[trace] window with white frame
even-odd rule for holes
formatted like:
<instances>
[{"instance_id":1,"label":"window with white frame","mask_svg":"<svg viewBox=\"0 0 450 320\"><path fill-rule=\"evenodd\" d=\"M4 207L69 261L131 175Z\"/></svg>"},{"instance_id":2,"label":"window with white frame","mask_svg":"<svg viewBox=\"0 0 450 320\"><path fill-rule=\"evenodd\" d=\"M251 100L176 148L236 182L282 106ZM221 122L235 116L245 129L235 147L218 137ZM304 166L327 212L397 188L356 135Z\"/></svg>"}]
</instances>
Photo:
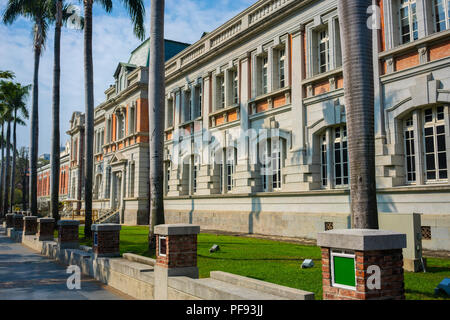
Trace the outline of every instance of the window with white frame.
<instances>
[{"instance_id":1,"label":"window with white frame","mask_svg":"<svg viewBox=\"0 0 450 320\"><path fill-rule=\"evenodd\" d=\"M284 139L278 138L273 138L260 142L260 156L261 170L262 188L264 192L278 191L282 189L282 169L284 166L284 155L285 143Z\"/></svg>"},{"instance_id":2,"label":"window with white frame","mask_svg":"<svg viewBox=\"0 0 450 320\"><path fill-rule=\"evenodd\" d=\"M237 69L236 69L231 72L232 78L232 98L233 104L238 104L239 102L239 77Z\"/></svg>"},{"instance_id":3,"label":"window with white frame","mask_svg":"<svg viewBox=\"0 0 450 320\"><path fill-rule=\"evenodd\" d=\"M184 111L185 117L184 122L192 120L193 115L192 114L192 106L191 91L189 90L190 91L185 91L185 100Z\"/></svg>"},{"instance_id":4,"label":"window with white frame","mask_svg":"<svg viewBox=\"0 0 450 320\"><path fill-rule=\"evenodd\" d=\"M195 118L201 117L202 115L202 86L200 85L195 87L195 109L196 109L194 113L195 114Z\"/></svg>"},{"instance_id":5,"label":"window with white frame","mask_svg":"<svg viewBox=\"0 0 450 320\"><path fill-rule=\"evenodd\" d=\"M123 139L125 136L125 116L122 112L118 112L116 115L117 131L117 139Z\"/></svg>"},{"instance_id":6,"label":"window with white frame","mask_svg":"<svg viewBox=\"0 0 450 320\"><path fill-rule=\"evenodd\" d=\"M170 184L171 168L171 161L167 161L165 164L165 182L166 186L165 191L166 195L170 190L170 187L169 182Z\"/></svg>"},{"instance_id":7,"label":"window with white frame","mask_svg":"<svg viewBox=\"0 0 450 320\"><path fill-rule=\"evenodd\" d=\"M190 161L190 175L191 185L190 194L194 194L197 192L198 186L198 176L200 169L200 160L198 155L192 155Z\"/></svg>"},{"instance_id":8,"label":"window with white frame","mask_svg":"<svg viewBox=\"0 0 450 320\"><path fill-rule=\"evenodd\" d=\"M444 31L448 29L450 29L450 1L448 0L433 0L433 11L434 21L435 31L438 32Z\"/></svg>"},{"instance_id":9,"label":"window with white frame","mask_svg":"<svg viewBox=\"0 0 450 320\"><path fill-rule=\"evenodd\" d=\"M349 166L348 155L347 134L346 125L332 128L328 128L326 132L319 136L319 145L321 169L321 187L325 188L329 187L333 188L346 187L349 183Z\"/></svg>"},{"instance_id":10,"label":"window with white frame","mask_svg":"<svg viewBox=\"0 0 450 320\"><path fill-rule=\"evenodd\" d=\"M217 110L225 108L225 102L226 104L225 97L226 93L225 82L225 78L224 74L223 74L216 76L216 108Z\"/></svg>"},{"instance_id":11,"label":"window with white frame","mask_svg":"<svg viewBox=\"0 0 450 320\"><path fill-rule=\"evenodd\" d=\"M318 32L318 53L319 73L323 73L329 71L330 67L330 51L329 42L330 44L329 37L328 28L326 28Z\"/></svg>"},{"instance_id":12,"label":"window with white frame","mask_svg":"<svg viewBox=\"0 0 450 320\"><path fill-rule=\"evenodd\" d=\"M416 0L400 0L399 11L399 16L400 36L401 44L410 43L408 42L414 41L418 39L418 25L416 4Z\"/></svg>"},{"instance_id":13,"label":"window with white frame","mask_svg":"<svg viewBox=\"0 0 450 320\"><path fill-rule=\"evenodd\" d=\"M439 107L428 108L424 110L424 143L426 178L428 182L435 182L448 181L447 155L446 152L446 129L444 111L444 106L437 106Z\"/></svg>"},{"instance_id":14,"label":"window with white frame","mask_svg":"<svg viewBox=\"0 0 450 320\"><path fill-rule=\"evenodd\" d=\"M269 61L267 56L266 56L262 58L261 78L261 84L262 94L267 94L268 92L268 65Z\"/></svg>"},{"instance_id":15,"label":"window with white frame","mask_svg":"<svg viewBox=\"0 0 450 320\"><path fill-rule=\"evenodd\" d=\"M349 184L349 177L348 156L347 133L346 125L344 126L335 128L334 133L334 148L335 186L345 186Z\"/></svg>"},{"instance_id":16,"label":"window with white frame","mask_svg":"<svg viewBox=\"0 0 450 320\"><path fill-rule=\"evenodd\" d=\"M415 141L415 137L413 120L412 116L404 120L404 135L405 149L406 171L406 179L408 183L412 183L416 182L416 164Z\"/></svg>"},{"instance_id":17,"label":"window with white frame","mask_svg":"<svg viewBox=\"0 0 450 320\"><path fill-rule=\"evenodd\" d=\"M326 134L323 134L321 137L321 183L322 187L326 187L328 184L328 160L327 145L327 141Z\"/></svg>"},{"instance_id":18,"label":"window with white frame","mask_svg":"<svg viewBox=\"0 0 450 320\"><path fill-rule=\"evenodd\" d=\"M236 158L237 153L236 148L232 147L228 147L220 150L215 153L215 162L217 170L219 177L219 192L221 194L230 192L234 189L235 185Z\"/></svg>"},{"instance_id":19,"label":"window with white frame","mask_svg":"<svg viewBox=\"0 0 450 320\"><path fill-rule=\"evenodd\" d=\"M417 117L413 117L412 115L408 115L403 121L404 132L403 132L405 160L406 184L412 184L421 183L417 177L424 177L423 183L448 183L448 164L447 147L449 143L447 136L449 130L446 123L445 118L447 106L436 106L412 112L417 113ZM423 166L419 165L421 157L423 160ZM419 121L416 125L415 121Z\"/></svg>"},{"instance_id":20,"label":"window with white frame","mask_svg":"<svg viewBox=\"0 0 450 320\"><path fill-rule=\"evenodd\" d=\"M235 185L235 177L234 177L236 162L236 153L235 148L227 148L225 152L226 154L226 190L227 192L232 191Z\"/></svg>"},{"instance_id":21,"label":"window with white frame","mask_svg":"<svg viewBox=\"0 0 450 320\"><path fill-rule=\"evenodd\" d=\"M285 78L286 57L286 53L285 49L280 49L278 52L278 76L279 88L284 88L286 85L286 80L285 82L286 76Z\"/></svg>"}]
</instances>

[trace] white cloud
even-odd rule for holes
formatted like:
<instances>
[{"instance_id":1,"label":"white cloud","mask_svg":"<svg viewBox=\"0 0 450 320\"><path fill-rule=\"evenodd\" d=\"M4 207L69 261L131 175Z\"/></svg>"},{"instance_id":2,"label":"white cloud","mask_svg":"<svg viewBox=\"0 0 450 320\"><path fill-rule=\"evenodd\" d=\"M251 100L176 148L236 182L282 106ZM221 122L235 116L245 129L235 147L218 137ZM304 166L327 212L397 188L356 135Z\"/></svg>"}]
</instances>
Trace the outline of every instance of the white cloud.
<instances>
[{"instance_id":1,"label":"white cloud","mask_svg":"<svg viewBox=\"0 0 450 320\"><path fill-rule=\"evenodd\" d=\"M140 41L133 35L131 23L123 11L114 11L109 17L97 8L94 12L93 33L93 43L95 106L104 101L104 92L114 80L113 74L119 62L127 62L131 51L139 45ZM238 2L226 0L200 2L191 0L166 0L165 38L190 43L196 42L204 31L211 31L256 1L250 0L245 0ZM61 146L68 138L66 132L69 128L69 120L74 111L85 111L84 90L83 33L79 31L64 29L62 34L61 53L61 113L60 117L61 139ZM31 23L27 22L22 18L10 26L0 25L0 70L13 70L16 74L18 81L24 84L31 84L33 76L33 55L32 48ZM39 116L40 120L39 143L39 153L49 153L51 146L51 114L53 71L53 26L49 31L46 49L41 58L39 84ZM18 135L18 146L28 145L30 136L29 127L20 128ZM0 0L0 12L4 10L7 0ZM150 10L148 1L146 1L148 16Z\"/></svg>"}]
</instances>

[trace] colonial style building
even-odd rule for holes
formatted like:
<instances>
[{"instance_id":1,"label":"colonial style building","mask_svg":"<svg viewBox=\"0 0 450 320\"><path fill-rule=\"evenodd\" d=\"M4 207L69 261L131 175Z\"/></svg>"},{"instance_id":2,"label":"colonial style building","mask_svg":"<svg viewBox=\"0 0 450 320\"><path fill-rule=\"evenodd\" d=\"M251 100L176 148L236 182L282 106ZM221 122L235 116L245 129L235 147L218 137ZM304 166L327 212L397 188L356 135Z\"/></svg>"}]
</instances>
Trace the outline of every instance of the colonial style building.
<instances>
[{"instance_id":1,"label":"colonial style building","mask_svg":"<svg viewBox=\"0 0 450 320\"><path fill-rule=\"evenodd\" d=\"M340 31L336 0L261 0L166 61L165 204L167 222L193 222L207 229L313 238L326 228L350 228L349 174ZM400 213L421 213L424 248L450 250L450 183L448 178L450 161L450 0L374 0L374 21L367 21L374 34L376 165L379 214ZM96 108L96 140L95 207L110 210L119 208L123 223L139 224L148 222L148 157L147 69L137 62L139 54L134 52L129 64L119 64L115 76L117 83L106 91L107 101Z\"/></svg>"}]
</instances>

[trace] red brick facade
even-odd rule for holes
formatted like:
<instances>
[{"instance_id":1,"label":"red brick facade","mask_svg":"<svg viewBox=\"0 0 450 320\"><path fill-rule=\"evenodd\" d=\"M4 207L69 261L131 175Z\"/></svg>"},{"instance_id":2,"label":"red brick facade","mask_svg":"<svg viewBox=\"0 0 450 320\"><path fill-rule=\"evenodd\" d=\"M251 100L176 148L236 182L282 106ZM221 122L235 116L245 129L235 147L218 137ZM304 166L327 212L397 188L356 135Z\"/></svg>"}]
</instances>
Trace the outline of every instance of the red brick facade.
<instances>
[{"instance_id":1,"label":"red brick facade","mask_svg":"<svg viewBox=\"0 0 450 320\"><path fill-rule=\"evenodd\" d=\"M390 299L400 300L405 298L402 249L387 250L381 251L355 251L356 281L356 286L355 290L341 288L332 286L331 264L330 257L330 248L322 248L322 267L323 289L323 298L326 300L367 300ZM381 270L381 289L376 289L370 290L367 286L368 279L372 275L367 273L367 268L372 265L377 265Z\"/></svg>"},{"instance_id":2,"label":"red brick facade","mask_svg":"<svg viewBox=\"0 0 450 320\"><path fill-rule=\"evenodd\" d=\"M160 243L159 239L163 236L157 235L157 245L156 249L157 255L157 265L167 268L174 268L197 267L197 234L193 235L175 235L165 236L166 240L166 255L164 256L159 255L159 247Z\"/></svg>"}]
</instances>

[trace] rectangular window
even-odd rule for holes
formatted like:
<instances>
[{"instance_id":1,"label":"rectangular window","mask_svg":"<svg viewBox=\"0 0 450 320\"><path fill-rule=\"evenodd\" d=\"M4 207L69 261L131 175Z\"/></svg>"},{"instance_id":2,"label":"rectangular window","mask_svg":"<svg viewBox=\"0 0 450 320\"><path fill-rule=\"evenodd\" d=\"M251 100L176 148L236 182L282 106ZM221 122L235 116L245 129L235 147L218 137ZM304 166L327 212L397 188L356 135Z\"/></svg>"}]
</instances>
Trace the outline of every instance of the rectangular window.
<instances>
[{"instance_id":1,"label":"rectangular window","mask_svg":"<svg viewBox=\"0 0 450 320\"><path fill-rule=\"evenodd\" d=\"M239 81L238 72L239 71L235 70L233 71L232 72L232 83L233 93L232 91L233 97L233 102L234 104L238 104L239 102Z\"/></svg>"},{"instance_id":2,"label":"rectangular window","mask_svg":"<svg viewBox=\"0 0 450 320\"><path fill-rule=\"evenodd\" d=\"M416 160L415 153L415 137L414 130L413 121L412 117L405 120L405 128L404 132L405 146L406 173L406 179L408 183L412 183L416 182L416 173L415 158Z\"/></svg>"},{"instance_id":3,"label":"rectangular window","mask_svg":"<svg viewBox=\"0 0 450 320\"><path fill-rule=\"evenodd\" d=\"M446 130L444 118L444 107L439 107L428 108L424 112L424 118L425 122L424 127L424 143L426 179L431 182L446 181L448 180L448 174L446 148L447 144L446 139Z\"/></svg>"},{"instance_id":4,"label":"rectangular window","mask_svg":"<svg viewBox=\"0 0 450 320\"><path fill-rule=\"evenodd\" d=\"M226 77L222 76L218 78L219 82L220 98L220 108L225 108L225 78Z\"/></svg>"},{"instance_id":5,"label":"rectangular window","mask_svg":"<svg viewBox=\"0 0 450 320\"><path fill-rule=\"evenodd\" d=\"M169 128L173 127L174 114L173 111L173 100L168 100L167 115L167 128Z\"/></svg>"},{"instance_id":6,"label":"rectangular window","mask_svg":"<svg viewBox=\"0 0 450 320\"><path fill-rule=\"evenodd\" d=\"M272 139L271 142L271 147L272 151L271 156L273 175L272 173L272 189L275 190L280 190L281 188L281 152L282 152L281 148L281 144L279 139Z\"/></svg>"},{"instance_id":7,"label":"rectangular window","mask_svg":"<svg viewBox=\"0 0 450 320\"><path fill-rule=\"evenodd\" d=\"M444 31L450 28L450 5L448 0L433 0L434 3L433 10L434 17L435 31L438 32Z\"/></svg>"},{"instance_id":8,"label":"rectangular window","mask_svg":"<svg viewBox=\"0 0 450 320\"><path fill-rule=\"evenodd\" d=\"M327 143L326 134L323 134L321 138L321 183L322 187L326 187L328 184L328 178L327 153Z\"/></svg>"},{"instance_id":9,"label":"rectangular window","mask_svg":"<svg viewBox=\"0 0 450 320\"><path fill-rule=\"evenodd\" d=\"M319 32L319 42L318 46L319 50L319 73L323 73L329 71L329 62L330 58L329 41L328 29Z\"/></svg>"},{"instance_id":10,"label":"rectangular window","mask_svg":"<svg viewBox=\"0 0 450 320\"><path fill-rule=\"evenodd\" d=\"M267 56L262 59L262 94L267 94L268 92L268 58Z\"/></svg>"},{"instance_id":11,"label":"rectangular window","mask_svg":"<svg viewBox=\"0 0 450 320\"><path fill-rule=\"evenodd\" d=\"M171 163L169 160L166 165L166 192L167 194L170 190L170 186L169 185L170 181L170 177Z\"/></svg>"},{"instance_id":12,"label":"rectangular window","mask_svg":"<svg viewBox=\"0 0 450 320\"><path fill-rule=\"evenodd\" d=\"M334 151L335 178L335 186L345 186L349 184L349 175L348 158L347 135L346 126L335 128Z\"/></svg>"},{"instance_id":13,"label":"rectangular window","mask_svg":"<svg viewBox=\"0 0 450 320\"><path fill-rule=\"evenodd\" d=\"M197 108L196 117L201 117L202 115L202 88L203 87L199 86L197 88L196 86L197 100L196 98L197 104Z\"/></svg>"},{"instance_id":14,"label":"rectangular window","mask_svg":"<svg viewBox=\"0 0 450 320\"><path fill-rule=\"evenodd\" d=\"M230 149L226 149L226 180L227 191L232 191L234 187L235 182L234 178L235 166L235 149L233 148L228 148Z\"/></svg>"},{"instance_id":15,"label":"rectangular window","mask_svg":"<svg viewBox=\"0 0 450 320\"><path fill-rule=\"evenodd\" d=\"M279 49L279 86L280 88L284 88L286 84L285 83L285 49L281 49L280 51Z\"/></svg>"},{"instance_id":16,"label":"rectangular window","mask_svg":"<svg viewBox=\"0 0 450 320\"><path fill-rule=\"evenodd\" d=\"M191 95L191 91L186 91L185 94L185 108L186 108L185 112L187 119L186 117L185 121L188 121L192 120L192 104Z\"/></svg>"},{"instance_id":17,"label":"rectangular window","mask_svg":"<svg viewBox=\"0 0 450 320\"><path fill-rule=\"evenodd\" d=\"M400 0L400 8L399 12L400 24L400 29L401 43L404 44L418 39L418 24L416 10L416 0Z\"/></svg>"},{"instance_id":18,"label":"rectangular window","mask_svg":"<svg viewBox=\"0 0 450 320\"><path fill-rule=\"evenodd\" d=\"M223 191L224 180L223 178L224 174L223 173L223 164L221 163L222 164L218 164L219 174L219 191L222 195Z\"/></svg>"},{"instance_id":19,"label":"rectangular window","mask_svg":"<svg viewBox=\"0 0 450 320\"><path fill-rule=\"evenodd\" d=\"M198 176L199 166L198 164L194 164L193 169L193 193L196 193L197 191L197 178Z\"/></svg>"}]
</instances>

